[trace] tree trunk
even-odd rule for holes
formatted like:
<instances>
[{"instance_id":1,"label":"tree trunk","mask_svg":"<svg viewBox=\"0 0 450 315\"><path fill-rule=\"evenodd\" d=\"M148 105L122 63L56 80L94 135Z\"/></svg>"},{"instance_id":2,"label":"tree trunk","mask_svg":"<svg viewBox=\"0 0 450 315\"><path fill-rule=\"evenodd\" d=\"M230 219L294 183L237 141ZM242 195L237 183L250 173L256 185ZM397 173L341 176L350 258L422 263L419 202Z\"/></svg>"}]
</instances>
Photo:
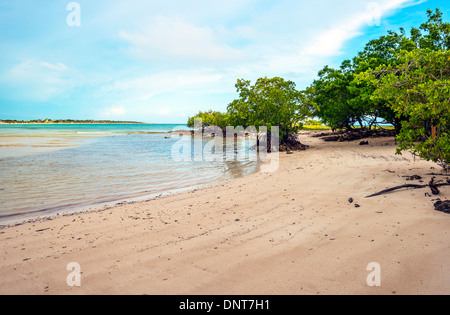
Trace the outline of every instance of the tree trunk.
<instances>
[{"instance_id":1,"label":"tree trunk","mask_svg":"<svg viewBox=\"0 0 450 315\"><path fill-rule=\"evenodd\" d=\"M401 131L401 120L397 118L395 118L394 123L395 131L395 135L399 135Z\"/></svg>"}]
</instances>

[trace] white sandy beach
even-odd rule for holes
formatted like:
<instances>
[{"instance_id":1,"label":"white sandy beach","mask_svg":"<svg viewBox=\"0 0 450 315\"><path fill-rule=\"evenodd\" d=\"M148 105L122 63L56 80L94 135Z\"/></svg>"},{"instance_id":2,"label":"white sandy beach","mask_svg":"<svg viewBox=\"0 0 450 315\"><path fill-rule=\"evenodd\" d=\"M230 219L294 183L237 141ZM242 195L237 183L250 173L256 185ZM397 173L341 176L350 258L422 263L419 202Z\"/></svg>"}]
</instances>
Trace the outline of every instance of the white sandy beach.
<instances>
[{"instance_id":1,"label":"white sandy beach","mask_svg":"<svg viewBox=\"0 0 450 315\"><path fill-rule=\"evenodd\" d=\"M276 173L257 173L219 185L142 202L123 204L108 209L67 216L56 216L51 219L0 229L0 294L273 294L450 294L450 215L434 211L432 197L424 196L428 189L406 190L368 199L363 197L378 191L406 183L405 175L421 175L427 183L431 177L427 173L441 171L435 164L413 158L409 153L402 156L395 155L395 144L392 138L370 139L370 146L358 146L359 142L327 143L303 133L299 139L311 148L289 155L281 153L280 168ZM82 267L81 287L68 287L66 265L75 261ZM366 268L371 261L381 265L381 287L368 287L366 280L370 272ZM444 200L450 198L450 188L442 187L440 198Z\"/></svg>"}]
</instances>

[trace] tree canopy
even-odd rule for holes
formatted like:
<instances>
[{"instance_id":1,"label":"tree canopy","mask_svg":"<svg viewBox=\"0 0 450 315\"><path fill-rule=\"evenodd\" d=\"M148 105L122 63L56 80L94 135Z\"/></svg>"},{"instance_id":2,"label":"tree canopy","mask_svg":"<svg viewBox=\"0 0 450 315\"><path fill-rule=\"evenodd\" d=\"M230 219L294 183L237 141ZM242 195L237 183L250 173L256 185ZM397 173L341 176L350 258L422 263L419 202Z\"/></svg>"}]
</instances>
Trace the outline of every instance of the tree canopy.
<instances>
[{"instance_id":1,"label":"tree canopy","mask_svg":"<svg viewBox=\"0 0 450 315\"><path fill-rule=\"evenodd\" d=\"M450 122L450 51L433 51L429 49L417 49L410 52L402 51L397 54L398 65L386 67L382 66L373 71L369 71L360 75L359 80L370 82L377 88L372 96L374 100L380 99L386 101L398 117L409 117L402 122L402 128L397 138L399 147L397 153L407 150L427 160L431 160L445 166L450 164L450 140L449 136Z\"/></svg>"},{"instance_id":2,"label":"tree canopy","mask_svg":"<svg viewBox=\"0 0 450 315\"><path fill-rule=\"evenodd\" d=\"M278 126L280 130L280 137L281 141L286 140L297 132L302 126L302 121L308 116L308 110L303 101L303 94L296 90L296 86L294 82L286 80L280 77L270 78L265 77L258 79L253 87L250 81L244 80L238 80L236 86L239 98L235 100L228 106L229 121L232 125L245 127L252 126L258 128L265 125L269 130L273 126Z\"/></svg>"},{"instance_id":3,"label":"tree canopy","mask_svg":"<svg viewBox=\"0 0 450 315\"><path fill-rule=\"evenodd\" d=\"M447 50L450 46L450 24L443 21L443 13L437 8L436 11L427 10L428 20L418 28L412 28L408 37L405 29L401 28L399 32L390 31L385 35L366 44L365 48L351 60L345 60L339 69L335 69L325 66L318 74L318 79L313 82L312 86L305 90L305 94L310 105L314 107L316 115L332 128L339 129L350 129L356 126L366 126L370 127L379 123L393 124L398 134L401 130L402 122L409 119L405 116L399 116L384 98L372 98L376 87L361 80L356 79L360 74L383 67L395 67L402 62L397 55L401 51L413 51L417 49L428 49L434 51Z\"/></svg>"},{"instance_id":4,"label":"tree canopy","mask_svg":"<svg viewBox=\"0 0 450 315\"><path fill-rule=\"evenodd\" d=\"M403 27L399 32L389 31L385 36L372 40L351 60L344 61L339 69L333 69L326 65L318 74L318 78L305 92L306 100L315 110L315 115L334 129L350 129L356 127L372 127L380 122L394 125L399 146L397 153L408 150L417 155L445 166L450 163L449 122L449 73L450 23L444 22L442 12L437 8L436 11L427 10L428 21L415 28L410 29L409 36Z\"/></svg>"},{"instance_id":5,"label":"tree canopy","mask_svg":"<svg viewBox=\"0 0 450 315\"><path fill-rule=\"evenodd\" d=\"M216 126L222 129L225 129L228 123L228 115L217 111L208 110L210 111L201 111L197 114L192 117L188 118L188 124L187 122L188 127L193 128L195 127L195 120L197 119L201 119L202 123L202 130L204 130L209 127L212 126Z\"/></svg>"},{"instance_id":6,"label":"tree canopy","mask_svg":"<svg viewBox=\"0 0 450 315\"><path fill-rule=\"evenodd\" d=\"M302 121L309 115L309 110L303 101L303 93L297 90L295 83L279 77L269 78L259 78L253 86L250 80L238 79L235 86L240 96L230 103L227 108L227 112L223 113L211 111L205 112L200 112L196 115L188 119L188 126L193 127L196 119L202 119L202 129L212 126L216 126L225 129L225 126L241 126L244 128L254 126L258 132L260 127L266 127L270 131L272 127L279 127L280 134L279 135L281 145L295 141L293 138L302 126Z\"/></svg>"}]
</instances>

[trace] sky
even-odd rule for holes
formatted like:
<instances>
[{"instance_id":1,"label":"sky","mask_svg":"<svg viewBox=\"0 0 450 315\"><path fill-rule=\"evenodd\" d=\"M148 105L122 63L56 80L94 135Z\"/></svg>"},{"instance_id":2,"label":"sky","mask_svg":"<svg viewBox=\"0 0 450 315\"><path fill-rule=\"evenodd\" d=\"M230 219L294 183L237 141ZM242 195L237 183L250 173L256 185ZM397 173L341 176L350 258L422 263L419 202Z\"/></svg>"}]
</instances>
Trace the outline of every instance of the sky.
<instances>
[{"instance_id":1,"label":"sky","mask_svg":"<svg viewBox=\"0 0 450 315\"><path fill-rule=\"evenodd\" d=\"M188 117L202 110L225 111L229 103L238 97L235 86L237 79L256 80L261 77L281 77L295 82L299 90L306 88L316 79L318 71L326 65L337 68L343 60L353 58L369 40L382 36L389 30L418 26L427 20L426 9L440 8L448 21L450 7L447 0L317 0L313 1L293 0L132 0L125 1L112 0L0 0L0 119L30 120L35 119L91 119L128 120L152 123L186 123Z\"/></svg>"}]
</instances>

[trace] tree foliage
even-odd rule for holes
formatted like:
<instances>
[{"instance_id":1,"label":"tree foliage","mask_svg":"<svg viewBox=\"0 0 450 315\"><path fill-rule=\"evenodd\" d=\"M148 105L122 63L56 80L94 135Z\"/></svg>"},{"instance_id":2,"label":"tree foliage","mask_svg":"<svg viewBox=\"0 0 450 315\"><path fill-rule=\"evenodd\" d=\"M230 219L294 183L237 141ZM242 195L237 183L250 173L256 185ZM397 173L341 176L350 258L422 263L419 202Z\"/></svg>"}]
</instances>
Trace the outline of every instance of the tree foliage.
<instances>
[{"instance_id":1,"label":"tree foliage","mask_svg":"<svg viewBox=\"0 0 450 315\"><path fill-rule=\"evenodd\" d=\"M211 126L216 126L222 129L225 129L228 123L228 119L229 119L227 114L216 111L208 110L210 111L201 111L197 114L189 118L188 119L188 124L187 122L188 127L193 128L195 127L195 120L197 119L201 119L202 123L201 127L203 131L207 128Z\"/></svg>"},{"instance_id":2,"label":"tree foliage","mask_svg":"<svg viewBox=\"0 0 450 315\"><path fill-rule=\"evenodd\" d=\"M444 22L442 12L438 8L434 11L427 10L428 20L419 27L411 29L410 38L406 37L403 28L401 35L390 33L396 43L385 58L378 56L380 63L377 67L370 66L358 75L356 81L372 87L373 91L371 99L374 103L383 103L388 112L393 112L396 122L400 122L401 127L397 135L398 147L397 153L408 150L424 159L435 161L445 168L450 162L450 142L449 138L450 116L449 106L450 98L449 90L450 68L450 23Z\"/></svg>"},{"instance_id":3,"label":"tree foliage","mask_svg":"<svg viewBox=\"0 0 450 315\"><path fill-rule=\"evenodd\" d=\"M305 92L308 102L315 107L317 116L334 129L350 129L357 125L370 127L379 123L393 124L399 134L403 122L408 120L408 116L399 116L385 99L372 97L376 87L364 81L355 79L362 73L382 67L394 67L403 62L397 57L400 51L413 51L417 49L429 49L433 51L447 50L450 46L450 24L443 21L441 12L438 8L435 12L427 10L428 21L417 28L412 28L409 37L402 27L399 32L390 31L385 35L370 41L361 52L351 60L344 61L339 69L333 69L327 66L318 73L318 79Z\"/></svg>"},{"instance_id":4,"label":"tree foliage","mask_svg":"<svg viewBox=\"0 0 450 315\"><path fill-rule=\"evenodd\" d=\"M280 130L280 138L282 142L298 131L302 125L302 121L308 116L308 110L303 101L303 94L296 90L296 86L294 82L285 80L279 77L271 78L264 77L257 80L253 87L250 81L246 80L238 80L236 86L239 98L233 101L228 107L229 121L231 125L244 127L253 126L258 127L265 126L270 130L272 126L278 126Z\"/></svg>"},{"instance_id":5,"label":"tree foliage","mask_svg":"<svg viewBox=\"0 0 450 315\"><path fill-rule=\"evenodd\" d=\"M319 79L315 81L313 85L305 91L309 105L315 108L315 115L319 117L327 125L335 129L339 129L350 128L358 122L362 124L364 113L363 106L359 103L353 101L357 91L350 88L351 83L354 77L354 72L351 67L350 61L345 61L342 65L340 69L333 69L327 66L318 73Z\"/></svg>"},{"instance_id":6,"label":"tree foliage","mask_svg":"<svg viewBox=\"0 0 450 315\"><path fill-rule=\"evenodd\" d=\"M253 126L258 133L261 127L267 127L267 140L269 144L267 148L271 152L271 147L270 142L272 138L271 131L273 127L279 127L279 132L278 137L281 145L288 149L304 149L305 147L298 141L296 136L297 132L302 126L302 122L306 119L309 114L309 108L305 105L303 93L297 90L295 83L279 77L269 78L259 78L253 86L250 80L238 79L235 86L240 96L228 105L226 114L214 111L201 111L196 115L188 119L188 127L195 127L195 119L201 119L203 123L201 127L203 131L212 126L220 127L225 132L227 126L248 128ZM261 140L259 135L257 140Z\"/></svg>"},{"instance_id":7,"label":"tree foliage","mask_svg":"<svg viewBox=\"0 0 450 315\"><path fill-rule=\"evenodd\" d=\"M424 23L418 28L411 28L411 40L415 43L417 48L425 49L429 49L434 51L445 50L450 50L450 23L443 21L443 13L437 8L434 13L431 9L427 11L428 21Z\"/></svg>"},{"instance_id":8,"label":"tree foliage","mask_svg":"<svg viewBox=\"0 0 450 315\"><path fill-rule=\"evenodd\" d=\"M408 117L408 119L402 122L402 128L397 138L399 147L397 153L408 150L424 159L436 162L443 166L450 165L450 140L449 136L450 124L450 51L433 51L429 49L417 49L410 52L406 51L399 52L397 56L398 62L396 66L381 67L361 75L359 79L368 82L377 87L373 95L374 100L380 99L386 101L398 117Z\"/></svg>"},{"instance_id":9,"label":"tree foliage","mask_svg":"<svg viewBox=\"0 0 450 315\"><path fill-rule=\"evenodd\" d=\"M450 23L444 22L442 13L438 8L436 11L427 10L428 21L415 28L411 28L409 35L402 27L399 32L390 31L384 36L369 42L361 52L352 60L344 61L340 69L333 69L327 66L318 73L318 79L305 92L308 103L316 109L315 114L331 127L337 129L351 129L357 124L371 127L379 121L395 125L399 147L398 152L409 150L423 158L437 162L444 166L449 164L449 105L450 99L449 90L448 51L450 47Z\"/></svg>"}]
</instances>

